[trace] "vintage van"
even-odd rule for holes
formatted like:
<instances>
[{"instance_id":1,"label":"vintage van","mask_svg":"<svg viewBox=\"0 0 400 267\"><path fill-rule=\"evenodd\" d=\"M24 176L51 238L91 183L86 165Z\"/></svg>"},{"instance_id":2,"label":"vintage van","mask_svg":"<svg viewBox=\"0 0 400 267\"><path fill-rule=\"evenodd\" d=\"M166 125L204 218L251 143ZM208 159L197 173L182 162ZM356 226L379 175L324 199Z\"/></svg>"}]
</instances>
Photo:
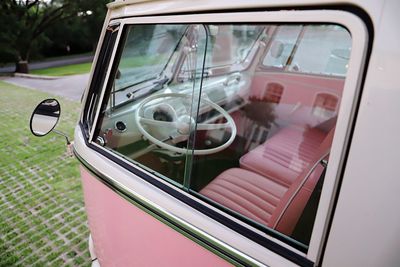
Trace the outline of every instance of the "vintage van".
<instances>
[{"instance_id":1,"label":"vintage van","mask_svg":"<svg viewBox=\"0 0 400 267\"><path fill-rule=\"evenodd\" d=\"M268 0L137 1L121 0L110 3L92 69L90 81L82 99L82 112L75 131L73 151L80 163L85 202L91 234L89 241L94 266L400 266L400 159L400 87L398 82L400 57L400 2L395 0L378 1ZM40 103L31 120L32 133L42 136L53 130L60 114L58 101L51 99Z\"/></svg>"}]
</instances>

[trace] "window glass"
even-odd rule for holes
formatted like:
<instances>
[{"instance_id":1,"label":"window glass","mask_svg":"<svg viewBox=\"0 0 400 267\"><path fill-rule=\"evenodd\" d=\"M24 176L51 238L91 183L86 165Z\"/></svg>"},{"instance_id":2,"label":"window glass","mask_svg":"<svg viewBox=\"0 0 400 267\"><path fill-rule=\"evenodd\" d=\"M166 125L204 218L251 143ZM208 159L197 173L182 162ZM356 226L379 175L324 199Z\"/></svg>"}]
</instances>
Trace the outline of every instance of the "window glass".
<instances>
[{"instance_id":1,"label":"window glass","mask_svg":"<svg viewBox=\"0 0 400 267\"><path fill-rule=\"evenodd\" d=\"M118 65L107 109L103 110L97 138L103 139L105 146L152 173L180 187L224 212L240 219L252 227L267 231L290 243L306 248L309 242L323 182L342 94L351 42L350 34L340 26L330 25L228 25L168 25L137 25L128 27L121 57L114 63Z\"/></svg>"},{"instance_id":2,"label":"window glass","mask_svg":"<svg viewBox=\"0 0 400 267\"><path fill-rule=\"evenodd\" d=\"M263 27L254 25L208 25L210 37L207 46L207 54L212 56L207 56L206 68L212 68L226 66L243 62L248 55L255 42L259 37Z\"/></svg>"},{"instance_id":3,"label":"window glass","mask_svg":"<svg viewBox=\"0 0 400 267\"><path fill-rule=\"evenodd\" d=\"M132 89L135 85L139 85L139 89L144 82L149 80L153 81L158 78L159 81L166 81L160 76L164 75L164 69L177 48L177 46L180 42L183 35L187 28L187 25L143 25L139 27L129 27L127 36L122 53L115 81L115 86L114 91L117 92L115 100L115 105L120 104L143 93L143 90L136 90L139 92L133 92ZM131 92L130 98L125 96Z\"/></svg>"},{"instance_id":4,"label":"window glass","mask_svg":"<svg viewBox=\"0 0 400 267\"><path fill-rule=\"evenodd\" d=\"M203 77L202 100L211 100L226 112L220 112L214 107L200 108L197 120L198 124L194 146L194 151L212 151L204 155L194 155L190 180L190 188L194 194L236 217L243 219L255 227L273 229L279 233L292 238L307 246L310 238L319 198L325 168L329 158L329 153L336 122L337 113L344 84L344 77L338 77L337 74L345 75L345 69L336 64L331 65L333 52L344 47L349 51L351 41L348 32L339 26L325 25L271 25L265 28L251 49L259 50L253 53L252 65L236 72L224 75ZM214 57L221 56L207 49L206 62L212 62ZM265 55L260 67L257 57ZM271 69L265 68L266 63L277 68ZM231 38L231 47L237 46ZM225 46L230 46L228 41Z\"/></svg>"},{"instance_id":5,"label":"window glass","mask_svg":"<svg viewBox=\"0 0 400 267\"><path fill-rule=\"evenodd\" d=\"M175 24L173 25L146 25L128 26L125 30L125 42L122 49L121 57L115 61L118 66L114 79L107 108L102 111L102 119L97 140L108 148L113 150L129 160L177 185L182 185L188 153L188 141L194 122L192 118L195 117L193 99L194 91L200 92L201 70L204 60L204 50L197 49L196 44L205 41L200 39L205 39L205 28L200 25L187 25ZM192 71L180 84L171 83L172 75L172 70L178 62L182 62L184 58L188 58L189 66Z\"/></svg>"},{"instance_id":6,"label":"window glass","mask_svg":"<svg viewBox=\"0 0 400 267\"><path fill-rule=\"evenodd\" d=\"M270 43L270 47L262 63L266 66L271 66L281 68L285 67L288 63L288 61L295 47L297 40L298 39L303 26L299 25L287 25L285 26L281 26L276 28L273 42Z\"/></svg>"},{"instance_id":7,"label":"window glass","mask_svg":"<svg viewBox=\"0 0 400 267\"><path fill-rule=\"evenodd\" d=\"M268 66L283 68L289 71L298 72L303 72L319 74L344 76L347 71L348 63L351 47L351 38L347 30L342 27L334 25L319 25L297 26L292 25L288 26L282 26L277 29L270 49L263 60L263 65Z\"/></svg>"},{"instance_id":8,"label":"window glass","mask_svg":"<svg viewBox=\"0 0 400 267\"><path fill-rule=\"evenodd\" d=\"M207 25L208 38L198 43L198 48L207 50L207 55L205 64L204 73L207 76L214 76L240 70L244 68L245 64L243 64L245 60L249 55L260 36L264 32L265 26L253 25ZM181 77L185 77L186 72L192 72L187 66L187 60L182 65L178 79Z\"/></svg>"}]
</instances>

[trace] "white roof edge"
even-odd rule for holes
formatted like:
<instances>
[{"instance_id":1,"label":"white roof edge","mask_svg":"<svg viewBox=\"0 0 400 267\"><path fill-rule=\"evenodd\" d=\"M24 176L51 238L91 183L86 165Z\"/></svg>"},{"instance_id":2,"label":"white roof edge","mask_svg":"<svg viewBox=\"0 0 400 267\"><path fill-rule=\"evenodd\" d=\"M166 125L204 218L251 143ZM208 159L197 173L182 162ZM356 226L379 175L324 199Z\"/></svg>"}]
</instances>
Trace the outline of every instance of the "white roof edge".
<instances>
[{"instance_id":1,"label":"white roof edge","mask_svg":"<svg viewBox=\"0 0 400 267\"><path fill-rule=\"evenodd\" d=\"M376 0L304 0L287 0L275 1L271 0L263 2L260 2L260 0L238 1L235 2L223 0L219 2L230 3L234 7L236 6L243 9L243 5L248 6L246 7L261 6L267 4L272 7L275 6L281 6L281 7L297 5L300 6L311 5L309 6L316 5L341 5L339 4L346 5L348 4L357 6L363 9L363 5L361 3L367 4L365 2L370 3L368 2L373 2ZM115 9L123 6L153 2L163 2L166 0L116 0L107 4L108 9ZM198 4L202 2L207 2L207 0L203 1L199 1L193 1L193 4L196 4L198 6L203 6Z\"/></svg>"},{"instance_id":2,"label":"white roof edge","mask_svg":"<svg viewBox=\"0 0 400 267\"><path fill-rule=\"evenodd\" d=\"M113 2L111 2L107 4L107 7L110 9L114 9L124 5L127 5L140 3L149 2L154 2L158 0L116 0Z\"/></svg>"},{"instance_id":3,"label":"white roof edge","mask_svg":"<svg viewBox=\"0 0 400 267\"><path fill-rule=\"evenodd\" d=\"M356 6L366 12L373 19L379 17L380 8L377 8L376 0L278 0L280 1L272 0L191 0L126 0L116 0L106 5L111 12L117 9L127 7L126 14L131 16L139 15L151 15L168 13L172 10L175 12L200 11L213 10L240 9L245 8L257 8L265 6L271 7L290 8L294 6L318 6L322 8L326 5L347 5ZM138 9L133 9L128 6L137 5ZM158 3L161 5L152 5L152 3Z\"/></svg>"},{"instance_id":4,"label":"white roof edge","mask_svg":"<svg viewBox=\"0 0 400 267\"><path fill-rule=\"evenodd\" d=\"M294 1L288 0L290 1L279 1L281 2L267 1L270 5L275 6L287 6L299 4L302 5L311 5L315 4L316 5L321 4L321 1L324 4L349 4L349 0L318 0L298 1ZM160 2L164 0L115 0L115 1L108 3L107 6L110 9L114 9L122 6L129 5L144 3L149 2ZM253 6L255 2L257 6L261 6L263 2L255 1L250 1L249 5ZM242 2L246 3L246 0ZM350 0L351 3L352 0ZM235 6L235 4L232 5ZM202 1L197 1L200 2Z\"/></svg>"}]
</instances>

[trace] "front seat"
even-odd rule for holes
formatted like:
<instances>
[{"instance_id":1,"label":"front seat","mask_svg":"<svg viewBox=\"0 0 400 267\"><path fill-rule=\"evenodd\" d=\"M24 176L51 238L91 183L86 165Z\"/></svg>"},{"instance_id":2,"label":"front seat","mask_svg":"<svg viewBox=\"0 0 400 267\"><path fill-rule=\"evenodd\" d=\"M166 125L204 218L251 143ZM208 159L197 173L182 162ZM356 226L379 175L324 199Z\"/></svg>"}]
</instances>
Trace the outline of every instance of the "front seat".
<instances>
[{"instance_id":1,"label":"front seat","mask_svg":"<svg viewBox=\"0 0 400 267\"><path fill-rule=\"evenodd\" d=\"M204 196L220 204L253 220L287 235L291 235L325 167L319 163L323 160L327 160L332 142L334 129L327 134L325 134L323 139L316 148L312 150L312 154L307 155L309 161L295 177L290 179L281 174L277 176L272 176L273 172L263 172L263 174L251 170L240 168L234 168L226 170L218 176L204 188L199 192ZM262 157L266 166L270 166L269 159L274 157ZM303 132L299 131L298 133L307 136L314 136ZM308 142L304 140L304 145L309 146ZM265 143L275 141L272 138ZM285 136L293 136L287 135L285 131Z\"/></svg>"}]
</instances>

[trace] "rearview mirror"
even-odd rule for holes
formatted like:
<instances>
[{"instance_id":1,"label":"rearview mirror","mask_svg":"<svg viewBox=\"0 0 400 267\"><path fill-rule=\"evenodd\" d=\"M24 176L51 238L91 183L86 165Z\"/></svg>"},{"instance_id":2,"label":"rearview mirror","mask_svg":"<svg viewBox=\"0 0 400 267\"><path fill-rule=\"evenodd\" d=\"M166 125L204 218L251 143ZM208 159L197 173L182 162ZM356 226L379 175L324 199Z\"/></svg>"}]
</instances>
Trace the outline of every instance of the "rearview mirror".
<instances>
[{"instance_id":1,"label":"rearview mirror","mask_svg":"<svg viewBox=\"0 0 400 267\"><path fill-rule=\"evenodd\" d=\"M55 99L46 99L41 102L35 109L32 114L30 121L30 129L33 135L41 137L46 135L53 130L56 125L58 121L60 116L61 110L59 102Z\"/></svg>"},{"instance_id":2,"label":"rearview mirror","mask_svg":"<svg viewBox=\"0 0 400 267\"><path fill-rule=\"evenodd\" d=\"M280 41L274 41L271 46L270 51L272 57L274 58L278 58L282 55L284 48L284 44Z\"/></svg>"}]
</instances>

